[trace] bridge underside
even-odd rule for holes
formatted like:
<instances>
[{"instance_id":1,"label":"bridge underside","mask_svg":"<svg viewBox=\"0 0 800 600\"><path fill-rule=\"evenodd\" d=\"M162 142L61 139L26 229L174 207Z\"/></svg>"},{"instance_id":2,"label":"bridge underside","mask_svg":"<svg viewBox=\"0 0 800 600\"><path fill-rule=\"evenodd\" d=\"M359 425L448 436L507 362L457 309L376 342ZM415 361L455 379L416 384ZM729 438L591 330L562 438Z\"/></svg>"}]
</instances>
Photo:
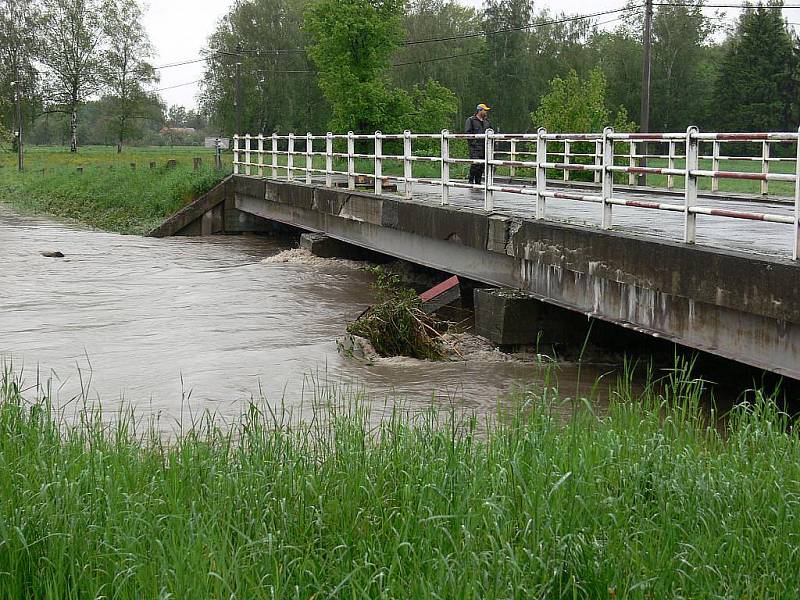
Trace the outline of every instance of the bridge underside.
<instances>
[{"instance_id":1,"label":"bridge underside","mask_svg":"<svg viewBox=\"0 0 800 600\"><path fill-rule=\"evenodd\" d=\"M255 217L321 233L365 248L489 284L524 290L545 302L681 344L795 378L800 380L800 267L792 261L666 241L637 235L497 214L462 207L442 206L367 193L234 175L225 188L226 214L237 214L238 223ZM217 229L235 231L223 222Z\"/></svg>"}]
</instances>

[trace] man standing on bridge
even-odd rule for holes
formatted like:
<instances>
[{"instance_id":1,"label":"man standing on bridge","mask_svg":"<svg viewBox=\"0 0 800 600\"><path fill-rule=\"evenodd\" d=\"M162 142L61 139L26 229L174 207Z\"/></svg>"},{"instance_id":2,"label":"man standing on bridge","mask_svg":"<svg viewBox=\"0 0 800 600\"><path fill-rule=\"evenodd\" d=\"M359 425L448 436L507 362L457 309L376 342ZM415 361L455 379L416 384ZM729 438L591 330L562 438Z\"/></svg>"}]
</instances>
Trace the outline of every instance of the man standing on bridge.
<instances>
[{"instance_id":1,"label":"man standing on bridge","mask_svg":"<svg viewBox=\"0 0 800 600\"><path fill-rule=\"evenodd\" d=\"M466 120L465 129L465 134L484 134L490 127L487 114L490 109L486 104L482 103L477 105L475 114ZM485 139L468 139L469 153L471 159L485 159ZM469 172L469 183L477 184L481 184L485 165L483 164L471 164Z\"/></svg>"}]
</instances>

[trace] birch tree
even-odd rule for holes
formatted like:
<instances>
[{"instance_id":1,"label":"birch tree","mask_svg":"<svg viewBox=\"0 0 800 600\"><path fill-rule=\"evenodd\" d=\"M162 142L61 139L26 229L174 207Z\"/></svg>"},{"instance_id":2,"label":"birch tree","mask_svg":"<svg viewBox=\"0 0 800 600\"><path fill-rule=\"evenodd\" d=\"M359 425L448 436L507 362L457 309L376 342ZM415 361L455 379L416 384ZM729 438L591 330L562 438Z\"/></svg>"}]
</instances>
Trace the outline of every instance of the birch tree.
<instances>
[{"instance_id":1,"label":"birch tree","mask_svg":"<svg viewBox=\"0 0 800 600\"><path fill-rule=\"evenodd\" d=\"M35 94L38 78L38 73L34 65L38 49L36 41L39 15L39 2L34 0L0 0L0 113L4 119L14 123L14 129L20 132L24 106L31 103Z\"/></svg>"},{"instance_id":2,"label":"birch tree","mask_svg":"<svg viewBox=\"0 0 800 600\"><path fill-rule=\"evenodd\" d=\"M41 62L46 68L45 95L51 104L69 115L70 125L70 152L77 152L77 108L100 89L100 66L102 35L101 12L98 0L42 0L43 4Z\"/></svg>"},{"instance_id":3,"label":"birch tree","mask_svg":"<svg viewBox=\"0 0 800 600\"><path fill-rule=\"evenodd\" d=\"M102 6L102 29L108 43L102 55L102 65L100 69L103 85L108 95L111 118L117 134L117 148L120 153L124 143L134 128L135 120L142 118L143 107L151 101L144 87L158 80L154 68L147 60L154 54L147 34L142 25L142 10L137 0L105 0Z\"/></svg>"}]
</instances>

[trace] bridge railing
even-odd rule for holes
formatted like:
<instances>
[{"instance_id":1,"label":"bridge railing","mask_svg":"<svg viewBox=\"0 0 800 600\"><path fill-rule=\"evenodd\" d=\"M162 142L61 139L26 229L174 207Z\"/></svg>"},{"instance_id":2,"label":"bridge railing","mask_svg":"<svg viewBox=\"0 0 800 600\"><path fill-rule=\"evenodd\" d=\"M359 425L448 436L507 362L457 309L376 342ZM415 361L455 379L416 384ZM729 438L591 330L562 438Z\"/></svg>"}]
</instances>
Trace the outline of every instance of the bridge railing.
<instances>
[{"instance_id":1,"label":"bridge railing","mask_svg":"<svg viewBox=\"0 0 800 600\"><path fill-rule=\"evenodd\" d=\"M732 138L701 139L699 160L712 163L712 170L719 171L721 162L730 162L759 163L761 173L768 174L773 163L792 163L796 161L795 156L776 156L774 146L785 146L788 140L767 138L759 139L759 134L751 134L747 140ZM651 161L672 168L686 159L682 133L680 139L657 140L653 139L642 140L634 139L617 142L615 146L615 156L626 154L629 166L645 166ZM603 153L600 139L595 141L594 148L588 149L585 140L575 137L568 137L558 141L557 148L548 147L548 157L558 157L562 163L580 162L582 158L601 162ZM536 156L536 152L520 140L510 139L505 150L497 150L496 155L501 154L509 157L512 162L524 156ZM730 153L723 154L722 150L734 145L744 143L758 147L758 152L755 156ZM763 196L769 194L769 179L761 181L760 192ZM666 178L665 188L672 190L675 186L675 177L669 174ZM719 191L719 178L711 178L711 192ZM628 185L637 185L637 175L632 173L628 177ZM571 181L570 170L564 170L563 181ZM600 183L600 173L595 172L594 183ZM576 144L582 145L583 149L577 153L574 149ZM510 173L512 177L516 175L516 167L510 167ZM625 146L622 151L618 151L618 146ZM789 134L794 140L795 134Z\"/></svg>"},{"instance_id":2,"label":"bridge railing","mask_svg":"<svg viewBox=\"0 0 800 600\"><path fill-rule=\"evenodd\" d=\"M376 194L382 194L387 183L401 184L404 197L411 198L415 184L438 186L442 205L450 202L450 191L457 188L481 191L485 211L494 211L495 193L502 192L531 198L536 219L546 219L548 201L573 201L599 204L601 228L612 229L614 205L683 214L683 242L696 243L697 215L787 224L793 227L792 258L800 258L800 132L768 133L702 133L694 126L683 133L618 133L608 127L601 133L577 134L549 133L544 129L528 134L500 134L489 130L485 134L429 133L399 133L300 135L234 135L234 173L313 182L316 175L332 188L335 178L344 178L348 189L355 189L358 182L369 182ZM709 179L711 190L718 191L721 180L759 181L764 194L770 181L792 183L794 202L792 214L730 210L701 205L698 200L700 184ZM615 188L615 174L633 184L638 176L666 176L666 188L673 188L676 181L683 181L682 202L653 202L630 196L630 190ZM565 189L548 181L548 172L561 172L564 180L570 182L570 174L585 173L584 177L600 187L587 190ZM482 165L484 172L484 183L476 184L451 176L451 167ZM721 161L761 161L761 172L721 170ZM721 155L722 143L750 147L757 145L761 150L760 156ZM466 141L478 140L483 149L484 158L466 157ZM794 162L793 172L771 172L770 162ZM432 177L414 176L415 163L432 164ZM771 146L794 146L791 156L771 157ZM636 153L638 148L666 147L667 153ZM530 171L531 178L517 178L521 171ZM711 155L701 155L701 148L711 146ZM711 168L701 168L701 159Z\"/></svg>"}]
</instances>

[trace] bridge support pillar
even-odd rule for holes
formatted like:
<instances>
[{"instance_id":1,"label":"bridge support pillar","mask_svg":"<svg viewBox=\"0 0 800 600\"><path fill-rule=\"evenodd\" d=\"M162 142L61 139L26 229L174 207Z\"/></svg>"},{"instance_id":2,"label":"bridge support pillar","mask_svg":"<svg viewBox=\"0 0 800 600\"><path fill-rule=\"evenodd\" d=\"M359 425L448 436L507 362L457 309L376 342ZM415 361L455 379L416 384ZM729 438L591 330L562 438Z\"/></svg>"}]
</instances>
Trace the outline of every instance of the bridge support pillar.
<instances>
[{"instance_id":1,"label":"bridge support pillar","mask_svg":"<svg viewBox=\"0 0 800 600\"><path fill-rule=\"evenodd\" d=\"M539 346L568 345L578 345L582 343L588 328L588 320L582 315L541 301L521 291L509 289L481 288L474 290L475 332L500 346L535 345Z\"/></svg>"},{"instance_id":2,"label":"bridge support pillar","mask_svg":"<svg viewBox=\"0 0 800 600\"><path fill-rule=\"evenodd\" d=\"M339 240L320 233L303 233L300 238L300 247L307 250L312 254L321 258L339 258L351 260L374 261L383 256L368 250Z\"/></svg>"}]
</instances>

